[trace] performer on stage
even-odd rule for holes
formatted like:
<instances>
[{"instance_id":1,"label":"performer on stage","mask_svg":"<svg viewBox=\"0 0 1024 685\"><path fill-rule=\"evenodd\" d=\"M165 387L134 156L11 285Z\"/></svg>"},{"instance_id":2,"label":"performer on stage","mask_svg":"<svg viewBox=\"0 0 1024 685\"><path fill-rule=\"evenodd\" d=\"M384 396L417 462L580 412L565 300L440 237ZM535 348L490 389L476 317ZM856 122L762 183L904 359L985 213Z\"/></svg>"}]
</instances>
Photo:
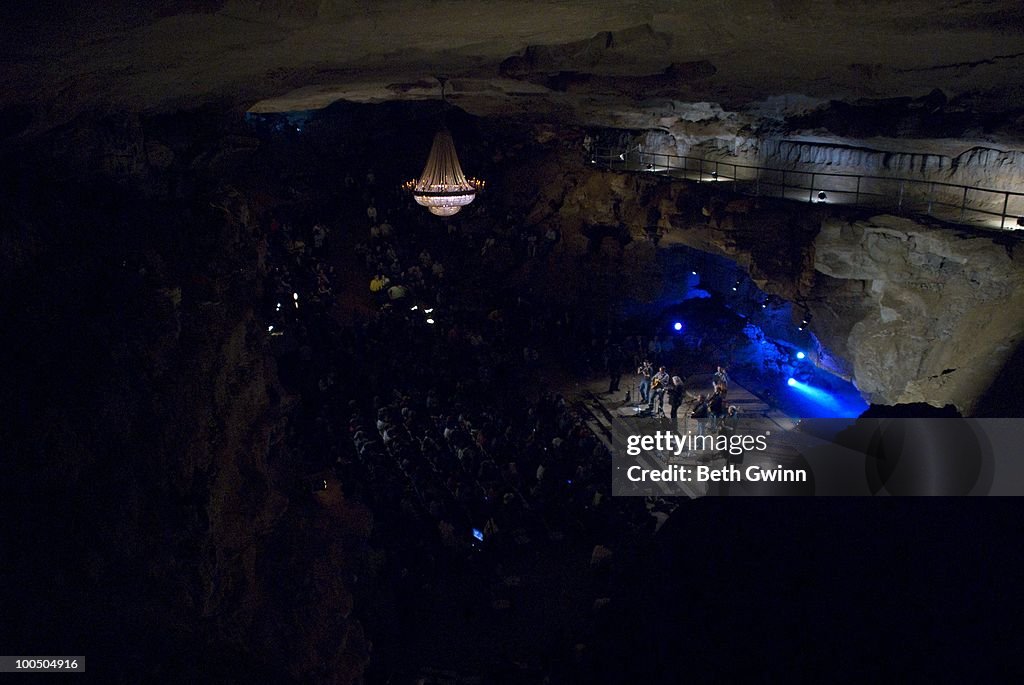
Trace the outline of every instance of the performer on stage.
<instances>
[{"instance_id":1,"label":"performer on stage","mask_svg":"<svg viewBox=\"0 0 1024 685\"><path fill-rule=\"evenodd\" d=\"M690 418L696 419L697 423L697 435L705 435L705 425L707 421L708 413L708 406L704 395L700 393L694 403Z\"/></svg>"},{"instance_id":2,"label":"performer on stage","mask_svg":"<svg viewBox=\"0 0 1024 685\"><path fill-rule=\"evenodd\" d=\"M637 373L640 377L640 381L639 390L642 403L649 403L650 399L650 389L653 373L653 366L649 360L644 360L641 366L638 368Z\"/></svg>"},{"instance_id":3,"label":"performer on stage","mask_svg":"<svg viewBox=\"0 0 1024 685\"><path fill-rule=\"evenodd\" d=\"M670 377L663 366L662 365L652 379L649 403L649 408L653 413L656 402L658 406L657 411L659 415L663 414L664 402L664 396L670 381Z\"/></svg>"},{"instance_id":4,"label":"performer on stage","mask_svg":"<svg viewBox=\"0 0 1024 685\"><path fill-rule=\"evenodd\" d=\"M670 417L673 421L677 420L678 409L682 405L684 394L683 380L678 376L673 376L671 385L668 391L669 402L671 409Z\"/></svg>"},{"instance_id":5,"label":"performer on stage","mask_svg":"<svg viewBox=\"0 0 1024 685\"><path fill-rule=\"evenodd\" d=\"M713 375L713 382L716 386L721 385L727 389L731 380L728 375L725 368L719 365L716 371Z\"/></svg>"},{"instance_id":6,"label":"performer on stage","mask_svg":"<svg viewBox=\"0 0 1024 685\"><path fill-rule=\"evenodd\" d=\"M715 391L708 400L708 412L710 420L710 427L712 434L717 433L718 427L718 422L724 417L726 412L725 397L725 386L717 383Z\"/></svg>"}]
</instances>

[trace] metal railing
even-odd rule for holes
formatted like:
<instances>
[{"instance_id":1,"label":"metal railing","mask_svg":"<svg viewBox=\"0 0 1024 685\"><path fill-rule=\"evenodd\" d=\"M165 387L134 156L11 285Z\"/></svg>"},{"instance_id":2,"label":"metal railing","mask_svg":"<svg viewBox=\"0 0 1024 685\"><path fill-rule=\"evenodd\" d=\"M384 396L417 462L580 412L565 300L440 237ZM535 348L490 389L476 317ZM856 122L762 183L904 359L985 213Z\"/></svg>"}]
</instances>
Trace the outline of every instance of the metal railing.
<instances>
[{"instance_id":1,"label":"metal railing","mask_svg":"<svg viewBox=\"0 0 1024 685\"><path fill-rule=\"evenodd\" d=\"M722 183L733 192L762 197L774 197L813 203L826 203L882 209L900 214L925 215L949 222L1005 229L1024 228L1024 192L994 189L933 181L855 174L797 170L750 165L670 154L645 152L636 145L629 148L600 148L590 153L589 162L612 170L648 173L701 183Z\"/></svg>"}]
</instances>

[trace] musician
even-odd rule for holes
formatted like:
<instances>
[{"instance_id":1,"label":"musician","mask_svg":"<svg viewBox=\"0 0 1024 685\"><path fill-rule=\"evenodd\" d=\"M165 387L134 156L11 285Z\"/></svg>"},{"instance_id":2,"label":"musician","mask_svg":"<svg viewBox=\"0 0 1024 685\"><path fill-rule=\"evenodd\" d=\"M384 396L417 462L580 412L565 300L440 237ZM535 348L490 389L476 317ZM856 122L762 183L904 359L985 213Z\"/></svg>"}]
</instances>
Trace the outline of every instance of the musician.
<instances>
[{"instance_id":1,"label":"musician","mask_svg":"<svg viewBox=\"0 0 1024 685\"><path fill-rule=\"evenodd\" d=\"M683 381L679 376L673 376L671 385L667 392L671 409L670 415L672 420L677 420L678 409L683 403L684 392Z\"/></svg>"},{"instance_id":2,"label":"musician","mask_svg":"<svg viewBox=\"0 0 1024 685\"><path fill-rule=\"evenodd\" d=\"M704 395L700 393L694 403L690 418L697 420L697 435L704 435L706 429L705 425L709 414L707 402Z\"/></svg>"},{"instance_id":3,"label":"musician","mask_svg":"<svg viewBox=\"0 0 1024 685\"><path fill-rule=\"evenodd\" d=\"M639 391L642 403L648 403L650 399L650 391L653 373L653 366L649 360L644 360L641 366L638 368L637 373L640 377Z\"/></svg>"},{"instance_id":4,"label":"musician","mask_svg":"<svg viewBox=\"0 0 1024 685\"><path fill-rule=\"evenodd\" d=\"M662 414L664 406L664 396L670 382L670 377L664 366L660 366L658 372L653 376L651 384L651 390L649 400L649 407L652 412L656 402L658 405L657 413Z\"/></svg>"},{"instance_id":5,"label":"musician","mask_svg":"<svg viewBox=\"0 0 1024 685\"><path fill-rule=\"evenodd\" d=\"M711 431L713 433L717 432L718 427L718 423L725 415L726 411L724 386L719 384L716 387L715 391L708 400L707 404Z\"/></svg>"},{"instance_id":6,"label":"musician","mask_svg":"<svg viewBox=\"0 0 1024 685\"><path fill-rule=\"evenodd\" d=\"M713 384L717 386L722 385L727 389L731 380L728 375L725 368L719 365L716 371L713 375Z\"/></svg>"}]
</instances>

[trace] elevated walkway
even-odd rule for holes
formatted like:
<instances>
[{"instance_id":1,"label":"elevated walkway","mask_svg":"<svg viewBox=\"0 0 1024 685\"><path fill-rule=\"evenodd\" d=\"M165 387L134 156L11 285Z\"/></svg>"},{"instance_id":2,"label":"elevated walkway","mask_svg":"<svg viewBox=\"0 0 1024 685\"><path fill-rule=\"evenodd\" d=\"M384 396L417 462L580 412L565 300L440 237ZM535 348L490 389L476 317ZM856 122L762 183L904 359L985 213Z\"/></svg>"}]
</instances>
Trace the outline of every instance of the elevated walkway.
<instances>
[{"instance_id":1,"label":"elevated walkway","mask_svg":"<svg viewBox=\"0 0 1024 685\"><path fill-rule=\"evenodd\" d=\"M1024 229L1024 192L910 179L845 173L807 171L750 165L670 154L645 152L634 146L630 148L599 148L590 155L590 163L613 171L651 174L691 182L716 184L725 191L758 197L776 198L799 202L857 206L901 215L924 216L951 223L1003 230Z\"/></svg>"}]
</instances>

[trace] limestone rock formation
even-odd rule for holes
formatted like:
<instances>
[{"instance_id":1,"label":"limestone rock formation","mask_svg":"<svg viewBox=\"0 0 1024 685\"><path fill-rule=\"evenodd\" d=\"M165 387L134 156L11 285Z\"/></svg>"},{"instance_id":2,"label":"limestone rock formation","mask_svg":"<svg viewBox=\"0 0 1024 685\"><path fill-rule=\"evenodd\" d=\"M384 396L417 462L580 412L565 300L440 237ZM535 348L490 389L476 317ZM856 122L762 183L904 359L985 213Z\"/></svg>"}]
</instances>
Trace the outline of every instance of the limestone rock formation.
<instances>
[{"instance_id":1,"label":"limestone rock formation","mask_svg":"<svg viewBox=\"0 0 1024 685\"><path fill-rule=\"evenodd\" d=\"M813 313L830 311L846 318L850 333L845 346L858 388L874 402L888 404L926 402L935 406L953 404L967 414L1004 366L1024 336L1024 266L1019 245L948 228L929 226L904 218L881 216L863 220L826 219L814 243L814 269L829 278L830 297L822 286L817 287L826 299L810 306Z\"/></svg>"}]
</instances>

